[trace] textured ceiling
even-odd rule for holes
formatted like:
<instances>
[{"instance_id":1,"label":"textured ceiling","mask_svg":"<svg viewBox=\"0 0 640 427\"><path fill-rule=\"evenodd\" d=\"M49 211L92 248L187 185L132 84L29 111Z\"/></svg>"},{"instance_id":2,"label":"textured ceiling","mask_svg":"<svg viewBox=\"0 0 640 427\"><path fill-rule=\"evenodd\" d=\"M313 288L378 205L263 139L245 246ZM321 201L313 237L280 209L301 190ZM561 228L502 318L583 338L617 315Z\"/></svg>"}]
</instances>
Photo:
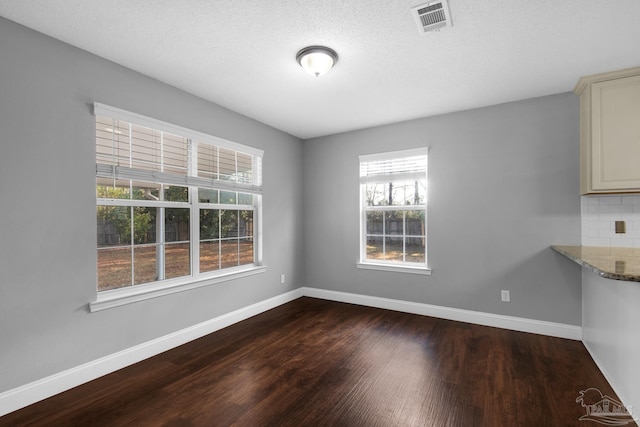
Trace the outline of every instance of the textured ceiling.
<instances>
[{"instance_id":1,"label":"textured ceiling","mask_svg":"<svg viewBox=\"0 0 640 427\"><path fill-rule=\"evenodd\" d=\"M423 35L418 33L410 8L425 2L416 0L135 0L1 0L0 15L4 17L304 139L415 118L573 90L579 76L640 65L640 0L561 0L448 0L454 27ZM294 59L298 49L313 44L328 45L341 56L335 69L317 79L304 73Z\"/></svg>"}]
</instances>

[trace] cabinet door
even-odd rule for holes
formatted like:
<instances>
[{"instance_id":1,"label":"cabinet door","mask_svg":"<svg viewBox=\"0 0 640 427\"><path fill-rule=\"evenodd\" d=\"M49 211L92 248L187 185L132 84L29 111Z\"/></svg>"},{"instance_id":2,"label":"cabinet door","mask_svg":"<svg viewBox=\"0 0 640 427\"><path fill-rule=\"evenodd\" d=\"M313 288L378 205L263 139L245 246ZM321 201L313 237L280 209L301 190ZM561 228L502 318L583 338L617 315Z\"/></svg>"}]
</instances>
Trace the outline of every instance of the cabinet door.
<instances>
[{"instance_id":1,"label":"cabinet door","mask_svg":"<svg viewBox=\"0 0 640 427\"><path fill-rule=\"evenodd\" d=\"M640 189L640 76L634 76L625 78L594 83L591 88L591 104L592 170L592 190L619 190Z\"/></svg>"}]
</instances>

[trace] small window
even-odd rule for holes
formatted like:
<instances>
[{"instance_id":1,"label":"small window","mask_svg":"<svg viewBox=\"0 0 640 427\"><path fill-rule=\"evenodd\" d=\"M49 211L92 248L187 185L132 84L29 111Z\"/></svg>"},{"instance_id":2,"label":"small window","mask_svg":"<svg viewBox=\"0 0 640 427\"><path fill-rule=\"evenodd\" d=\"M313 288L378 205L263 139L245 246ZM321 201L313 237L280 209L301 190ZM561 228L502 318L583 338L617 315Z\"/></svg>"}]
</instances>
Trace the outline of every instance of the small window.
<instances>
[{"instance_id":1,"label":"small window","mask_svg":"<svg viewBox=\"0 0 640 427\"><path fill-rule=\"evenodd\" d=\"M373 265L427 269L427 233L426 229L427 181L427 148L360 156L360 197L361 223L360 266Z\"/></svg>"}]
</instances>

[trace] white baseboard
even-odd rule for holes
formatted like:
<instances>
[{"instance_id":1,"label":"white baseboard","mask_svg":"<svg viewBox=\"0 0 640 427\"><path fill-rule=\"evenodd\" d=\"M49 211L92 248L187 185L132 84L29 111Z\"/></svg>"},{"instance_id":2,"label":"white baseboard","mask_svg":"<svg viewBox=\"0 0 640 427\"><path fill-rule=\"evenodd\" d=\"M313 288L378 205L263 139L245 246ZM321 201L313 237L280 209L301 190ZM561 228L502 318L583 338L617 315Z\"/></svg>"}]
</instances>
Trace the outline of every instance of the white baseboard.
<instances>
[{"instance_id":1,"label":"white baseboard","mask_svg":"<svg viewBox=\"0 0 640 427\"><path fill-rule=\"evenodd\" d=\"M303 296L301 288L288 292L234 311L170 334L104 357L16 388L0 393L0 416L4 415L67 390L171 349L196 339Z\"/></svg>"},{"instance_id":2,"label":"white baseboard","mask_svg":"<svg viewBox=\"0 0 640 427\"><path fill-rule=\"evenodd\" d=\"M578 326L544 321L475 311L385 298L320 289L303 287L302 292L304 296L312 297L379 308L446 319L475 324L538 334L575 340L582 340L582 328Z\"/></svg>"},{"instance_id":3,"label":"white baseboard","mask_svg":"<svg viewBox=\"0 0 640 427\"><path fill-rule=\"evenodd\" d=\"M110 373L186 343L301 297L305 296L429 316L476 324L577 340L582 340L582 329L578 326L507 316L391 299L313 288L303 287L251 305L176 332L93 361L13 389L0 394L0 416L4 415Z\"/></svg>"}]
</instances>

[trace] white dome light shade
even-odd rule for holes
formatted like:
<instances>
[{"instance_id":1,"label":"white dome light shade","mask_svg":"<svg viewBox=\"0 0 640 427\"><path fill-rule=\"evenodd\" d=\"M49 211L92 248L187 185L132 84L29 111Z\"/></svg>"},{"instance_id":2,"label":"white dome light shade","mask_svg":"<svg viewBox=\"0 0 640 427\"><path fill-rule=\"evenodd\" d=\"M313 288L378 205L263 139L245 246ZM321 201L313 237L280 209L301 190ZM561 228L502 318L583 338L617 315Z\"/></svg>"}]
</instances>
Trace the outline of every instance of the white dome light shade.
<instances>
[{"instance_id":1,"label":"white dome light shade","mask_svg":"<svg viewBox=\"0 0 640 427\"><path fill-rule=\"evenodd\" d=\"M334 66L338 59L337 53L333 50L329 48L321 46L311 46L300 50L296 56L298 62L306 72L317 77L321 76L330 70Z\"/></svg>"}]
</instances>

